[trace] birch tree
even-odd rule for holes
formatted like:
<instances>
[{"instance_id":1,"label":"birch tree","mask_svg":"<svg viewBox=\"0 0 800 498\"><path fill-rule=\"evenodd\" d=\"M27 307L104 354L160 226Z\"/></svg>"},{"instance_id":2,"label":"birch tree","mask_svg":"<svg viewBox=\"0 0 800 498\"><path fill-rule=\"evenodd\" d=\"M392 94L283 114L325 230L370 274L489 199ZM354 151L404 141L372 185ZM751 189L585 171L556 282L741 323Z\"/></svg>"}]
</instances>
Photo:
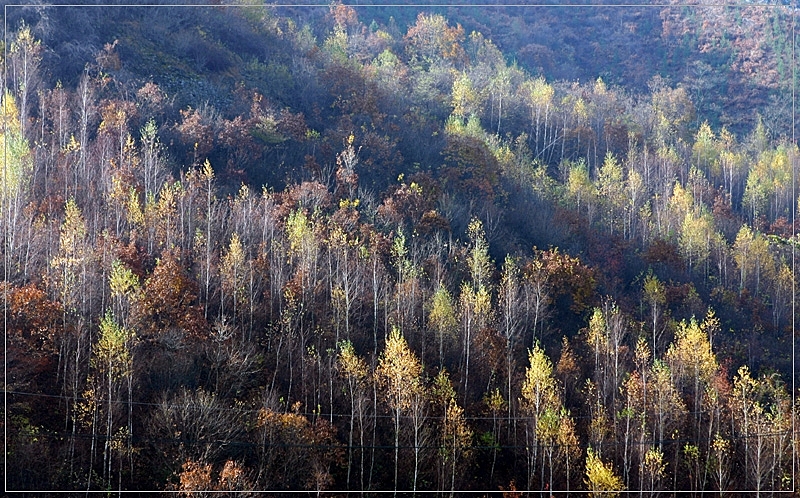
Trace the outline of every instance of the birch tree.
<instances>
[{"instance_id":1,"label":"birch tree","mask_svg":"<svg viewBox=\"0 0 800 498\"><path fill-rule=\"evenodd\" d=\"M400 458L401 420L408 415L414 407L415 399L426 390L422 376L423 371L421 363L410 349L405 339L398 328L394 327L387 338L385 348L380 358L376 371L376 380L382 386L385 399L391 411L394 428L394 490L397 491L399 482L398 470ZM414 441L415 451L414 460L414 486L416 486L416 480L418 472L419 457L417 441ZM419 436L416 431L417 427L413 427L415 439Z\"/></svg>"}]
</instances>

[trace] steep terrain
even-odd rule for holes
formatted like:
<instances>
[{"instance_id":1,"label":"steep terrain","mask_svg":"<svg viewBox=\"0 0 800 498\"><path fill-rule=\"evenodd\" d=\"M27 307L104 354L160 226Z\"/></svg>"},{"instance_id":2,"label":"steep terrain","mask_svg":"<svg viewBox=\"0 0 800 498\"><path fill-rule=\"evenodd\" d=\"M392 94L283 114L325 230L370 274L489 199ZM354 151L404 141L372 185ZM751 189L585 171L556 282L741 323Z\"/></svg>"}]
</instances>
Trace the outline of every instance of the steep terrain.
<instances>
[{"instance_id":1,"label":"steep terrain","mask_svg":"<svg viewBox=\"0 0 800 498\"><path fill-rule=\"evenodd\" d=\"M798 148L791 140L791 12L783 6L538 7L266 6L183 7L43 6L8 7L3 99L2 217L9 488L25 490L280 490L557 491L786 489L792 482L793 366Z\"/></svg>"}]
</instances>

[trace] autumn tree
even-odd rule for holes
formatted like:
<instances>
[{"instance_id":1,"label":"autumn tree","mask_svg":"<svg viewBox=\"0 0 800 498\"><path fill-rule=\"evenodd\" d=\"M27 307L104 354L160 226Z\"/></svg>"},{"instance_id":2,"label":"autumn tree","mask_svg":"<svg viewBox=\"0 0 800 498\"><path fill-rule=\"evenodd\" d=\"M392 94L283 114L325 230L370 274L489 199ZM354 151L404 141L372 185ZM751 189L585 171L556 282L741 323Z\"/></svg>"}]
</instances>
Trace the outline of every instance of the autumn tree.
<instances>
[{"instance_id":1,"label":"autumn tree","mask_svg":"<svg viewBox=\"0 0 800 498\"><path fill-rule=\"evenodd\" d=\"M666 360L676 381L677 388L687 394L686 399L690 400L689 405L694 416L693 432L699 439L702 413L702 404L704 393L717 372L718 364L711 343L714 333L718 331L719 321L710 309L703 322L699 323L693 318L688 322L683 321L679 324L675 334L675 340L668 349L665 355Z\"/></svg>"},{"instance_id":2,"label":"autumn tree","mask_svg":"<svg viewBox=\"0 0 800 498\"><path fill-rule=\"evenodd\" d=\"M791 414L790 401L783 384L776 375L753 378L747 366L742 366L734 378L732 397L734 427L736 434L740 436L744 454L744 466L746 477L756 493L766 490L781 490L781 478L790 444Z\"/></svg>"},{"instance_id":3,"label":"autumn tree","mask_svg":"<svg viewBox=\"0 0 800 498\"><path fill-rule=\"evenodd\" d=\"M528 490L533 487L536 468L543 443L539 440L547 426L540 421L547 414L552 414L553 410L557 410L560 403L558 391L559 387L553 375L553 368L552 363L538 344L529 353L530 366L526 370L525 379L522 386L522 410L528 416L526 428L526 446L528 474ZM542 466L542 476L545 471ZM544 487L544 481L540 484Z\"/></svg>"},{"instance_id":4,"label":"autumn tree","mask_svg":"<svg viewBox=\"0 0 800 498\"><path fill-rule=\"evenodd\" d=\"M53 357L57 357L60 336L63 332L62 323L62 311L59 303L50 299L44 291L32 283L21 287L3 286L4 303L8 312L7 332L8 338L8 348L5 356L8 366L9 383L15 385L17 390L34 389L33 385L38 384L43 380L41 374L57 367L53 363Z\"/></svg>"},{"instance_id":5,"label":"autumn tree","mask_svg":"<svg viewBox=\"0 0 800 498\"><path fill-rule=\"evenodd\" d=\"M644 294L650 307L650 314L652 326L652 351L654 354L658 351L657 346L658 340L663 333L663 328L659 329L659 320L663 314L666 307L666 297L664 284L654 274L650 273L645 277L643 288Z\"/></svg>"},{"instance_id":6,"label":"autumn tree","mask_svg":"<svg viewBox=\"0 0 800 498\"><path fill-rule=\"evenodd\" d=\"M712 474L712 478L717 489L721 495L725 492L729 482L730 476L730 458L731 442L718 434L711 443L712 453L709 458L710 473Z\"/></svg>"},{"instance_id":7,"label":"autumn tree","mask_svg":"<svg viewBox=\"0 0 800 498\"><path fill-rule=\"evenodd\" d=\"M585 209L588 222L592 224L597 208L599 193L595 185L590 178L588 168L584 160L581 159L576 162L567 162L563 167L567 169L568 173L568 177L566 187L566 193L569 199L576 207L579 212L583 209Z\"/></svg>"},{"instance_id":8,"label":"autumn tree","mask_svg":"<svg viewBox=\"0 0 800 498\"><path fill-rule=\"evenodd\" d=\"M769 149L761 152L749 171L742 200L742 206L746 211L751 222L755 222L761 216L774 220L780 216L791 215L791 198L792 158L796 156L796 149L782 145L774 149Z\"/></svg>"},{"instance_id":9,"label":"autumn tree","mask_svg":"<svg viewBox=\"0 0 800 498\"><path fill-rule=\"evenodd\" d=\"M105 431L102 438L103 444L102 477L104 486L111 486L113 477L113 457L126 454L132 456L132 443L133 431L131 383L133 372L133 350L136 338L132 332L120 326L112 312L108 310L100 322L99 339L93 347L90 363L90 373L84 398L84 406L86 421L92 428L93 447L97 443L96 438L100 431ZM127 425L120 427L116 426L120 417L117 409L126 386L128 391L128 410L121 410L127 413ZM121 474L122 468L116 470Z\"/></svg>"},{"instance_id":10,"label":"autumn tree","mask_svg":"<svg viewBox=\"0 0 800 498\"><path fill-rule=\"evenodd\" d=\"M638 462L639 481L640 489L644 489L645 462L649 436L648 431L648 415L652 399L650 351L644 338L640 338L637 342L634 353L636 369L632 372L624 382L620 393L624 396L620 413L622 420L623 466L622 471L626 485L630 486L631 478L631 470L635 458Z\"/></svg>"},{"instance_id":11,"label":"autumn tree","mask_svg":"<svg viewBox=\"0 0 800 498\"><path fill-rule=\"evenodd\" d=\"M640 489L648 491L651 496L656 496L658 491L662 488L666 465L663 452L655 448L648 448L644 456L640 479L641 481Z\"/></svg>"},{"instance_id":12,"label":"autumn tree","mask_svg":"<svg viewBox=\"0 0 800 498\"><path fill-rule=\"evenodd\" d=\"M659 451L663 452L665 447L670 444L669 436L683 425L683 419L686 414L686 408L673 382L669 365L659 360L654 360L649 374L650 386L649 419L651 423L651 431L654 442L657 446Z\"/></svg>"},{"instance_id":13,"label":"autumn tree","mask_svg":"<svg viewBox=\"0 0 800 498\"><path fill-rule=\"evenodd\" d=\"M91 264L92 251L88 243L86 223L80 210L73 199L69 199L65 206L65 216L60 228L59 241L59 250L50 263L53 273L52 284L62 310L62 328L70 333L64 334L59 353L63 370L65 392L72 396L72 432L70 444L72 454L79 421L79 400L81 396L81 384L86 378L86 373L82 370L87 367L91 348L90 339L83 313L87 293L80 290L85 288L88 269Z\"/></svg>"},{"instance_id":14,"label":"autumn tree","mask_svg":"<svg viewBox=\"0 0 800 498\"><path fill-rule=\"evenodd\" d=\"M597 389L596 393L598 406L604 406L606 410L612 413L616 405L617 395L623 373L625 356L627 349L623 341L628 333L628 326L622 312L613 301L607 300L602 308L596 308L590 319L586 338L587 344L592 350L594 357L594 383Z\"/></svg>"},{"instance_id":15,"label":"autumn tree","mask_svg":"<svg viewBox=\"0 0 800 498\"><path fill-rule=\"evenodd\" d=\"M166 170L163 155L164 153L163 146L158 135L158 130L154 120L150 118L140 131L141 167L139 172L141 176L140 181L145 193L155 193L161 191L161 186L166 176Z\"/></svg>"},{"instance_id":16,"label":"autumn tree","mask_svg":"<svg viewBox=\"0 0 800 498\"><path fill-rule=\"evenodd\" d=\"M761 233L754 231L747 225L743 225L737 234L733 246L733 254L735 262L739 268L740 278L739 290L740 294L746 289L750 290L757 297L762 291L762 280L771 277L774 270L774 260L769 250L769 242Z\"/></svg>"},{"instance_id":17,"label":"autumn tree","mask_svg":"<svg viewBox=\"0 0 800 498\"><path fill-rule=\"evenodd\" d=\"M246 256L239 236L235 231L230 240L227 250L221 257L220 271L220 275L222 282L222 288L220 314L224 320L225 300L225 294L229 294L232 305L231 315L233 327L239 325L242 329L243 337L245 327L241 325L241 320L239 316L246 305L246 295L247 267L245 262Z\"/></svg>"},{"instance_id":18,"label":"autumn tree","mask_svg":"<svg viewBox=\"0 0 800 498\"><path fill-rule=\"evenodd\" d=\"M570 463L572 459L576 459L580 454L575 423L567 409L557 405L546 409L540 418L537 428L537 437L542 447L542 486L546 489L555 490L554 476L558 467L563 467L565 472L564 478L565 488L569 492L570 472ZM544 472L546 466L549 475L545 481Z\"/></svg>"},{"instance_id":19,"label":"autumn tree","mask_svg":"<svg viewBox=\"0 0 800 498\"><path fill-rule=\"evenodd\" d=\"M207 325L197 301L197 285L189 276L178 256L167 250L157 262L152 274L146 279L143 287L141 299L137 300L135 325L142 335L157 337L163 332L177 329L183 334L196 337L206 331Z\"/></svg>"},{"instance_id":20,"label":"autumn tree","mask_svg":"<svg viewBox=\"0 0 800 498\"><path fill-rule=\"evenodd\" d=\"M319 418L312 423L305 415L298 413L299 403L293 406L290 411L277 411L270 406L265 406L258 410L255 426L257 438L258 472L256 482L259 489L286 491L294 491L302 489L320 493L333 485L332 469L341 463L343 452L335 437L335 429L327 420Z\"/></svg>"},{"instance_id":21,"label":"autumn tree","mask_svg":"<svg viewBox=\"0 0 800 498\"><path fill-rule=\"evenodd\" d=\"M211 300L211 286L213 274L213 267L217 237L216 228L214 223L219 207L216 197L216 175L209 161L205 160L201 168L191 173L190 180L194 187L198 192L198 196L202 196L200 205L203 212L204 230L199 226L195 233L191 233L194 248L198 253L198 259L202 261L200 273L200 279L204 309L204 317L208 318L209 304Z\"/></svg>"},{"instance_id":22,"label":"autumn tree","mask_svg":"<svg viewBox=\"0 0 800 498\"><path fill-rule=\"evenodd\" d=\"M453 496L459 483L458 479L463 473L463 468L473 453L471 449L473 433L466 420L465 410L459 406L456 400L456 395L446 370L442 369L433 381L432 392L434 402L438 404L442 412L442 420L440 428L438 460L439 480L439 491L450 490L450 496Z\"/></svg>"},{"instance_id":23,"label":"autumn tree","mask_svg":"<svg viewBox=\"0 0 800 498\"><path fill-rule=\"evenodd\" d=\"M719 151L717 138L709 125L708 121L704 121L697 130L692 148L693 158L695 164L704 171L708 171L719 167L715 164Z\"/></svg>"},{"instance_id":24,"label":"autumn tree","mask_svg":"<svg viewBox=\"0 0 800 498\"><path fill-rule=\"evenodd\" d=\"M512 380L514 376L514 358L516 347L521 343L522 335L525 326L523 312L524 292L520 283L520 272L516 262L512 257L507 256L503 264L501 280L498 292L499 330L505 341L506 394L508 399L512 400Z\"/></svg>"},{"instance_id":25,"label":"autumn tree","mask_svg":"<svg viewBox=\"0 0 800 498\"><path fill-rule=\"evenodd\" d=\"M794 275L790 267L786 261L781 261L777 269L774 281L772 285L772 311L773 327L779 329L785 322L785 317L795 298L794 290L796 283Z\"/></svg>"},{"instance_id":26,"label":"autumn tree","mask_svg":"<svg viewBox=\"0 0 800 498\"><path fill-rule=\"evenodd\" d=\"M214 472L212 464L190 459L184 462L178 475L179 483L176 487L180 496L195 496L210 497L218 494L222 491L233 491L239 496L254 496L247 492L254 488L248 476L248 469L234 460L226 460L225 464L218 472Z\"/></svg>"},{"instance_id":27,"label":"autumn tree","mask_svg":"<svg viewBox=\"0 0 800 498\"><path fill-rule=\"evenodd\" d=\"M459 77L454 78L452 90L451 104L453 108L452 115L462 120L467 119L478 114L480 109L481 101L479 92L475 89L472 81L466 73L461 73Z\"/></svg>"},{"instance_id":28,"label":"autumn tree","mask_svg":"<svg viewBox=\"0 0 800 498\"><path fill-rule=\"evenodd\" d=\"M464 40L464 29L459 25L453 27L449 26L447 20L439 14L432 14L420 13L414 25L410 27L405 37L406 50L412 65L417 65L428 69L431 65L444 63L449 64L459 64L463 62L465 55L464 50L461 44Z\"/></svg>"},{"instance_id":29,"label":"autumn tree","mask_svg":"<svg viewBox=\"0 0 800 498\"><path fill-rule=\"evenodd\" d=\"M463 282L460 297L460 305L461 325L463 337L462 362L464 369L464 399L469 400L470 365L472 345L478 332L482 330L488 320L491 309L491 298L489 288L489 280L491 269L491 264L488 252L488 244L485 239L482 223L478 220L473 220L470 224L468 230L471 244L467 256L467 264L472 283Z\"/></svg>"},{"instance_id":30,"label":"autumn tree","mask_svg":"<svg viewBox=\"0 0 800 498\"><path fill-rule=\"evenodd\" d=\"M513 73L512 69L502 63L495 71L489 82L489 89L491 97L491 105L490 124L493 125L494 102L497 101L497 126L495 132L497 136L501 136L501 127L503 115L503 104L504 100L510 100L513 95ZM490 129L495 129L492 125Z\"/></svg>"},{"instance_id":31,"label":"autumn tree","mask_svg":"<svg viewBox=\"0 0 800 498\"><path fill-rule=\"evenodd\" d=\"M20 116L19 125L20 136L25 137L27 132L27 124L30 105L29 100L31 96L35 95L37 87L41 82L39 75L42 58L43 48L40 41L34 38L30 28L23 23L11 44L9 53L10 57L11 80L10 82L16 92L19 103L19 110Z\"/></svg>"},{"instance_id":32,"label":"autumn tree","mask_svg":"<svg viewBox=\"0 0 800 498\"><path fill-rule=\"evenodd\" d=\"M394 318L398 326L408 333L417 331L419 327L418 318L419 306L423 300L421 282L421 268L417 262L415 247L413 238L409 239L401 229L392 242L390 253L392 257L396 274L396 281L394 291ZM421 352L425 353L424 336L420 340Z\"/></svg>"},{"instance_id":33,"label":"autumn tree","mask_svg":"<svg viewBox=\"0 0 800 498\"><path fill-rule=\"evenodd\" d=\"M365 279L363 268L364 251L358 236L349 235L342 227L335 225L329 232L327 237L330 288L331 300L334 313L334 323L337 341L339 339L341 326L343 321L345 338L349 341L354 319L354 310L364 289ZM350 209L345 206L339 209Z\"/></svg>"},{"instance_id":34,"label":"autumn tree","mask_svg":"<svg viewBox=\"0 0 800 498\"><path fill-rule=\"evenodd\" d=\"M394 489L398 489L398 472L400 457L401 420L413 414L419 397L424 396L427 389L422 376L423 372L422 365L410 349L405 339L398 328L394 327L387 338L385 348L381 355L375 374L378 382L384 389L384 396L392 414L394 429ZM411 416L414 456L414 477L413 486L416 491L417 479L419 470L421 425L425 421Z\"/></svg>"},{"instance_id":35,"label":"autumn tree","mask_svg":"<svg viewBox=\"0 0 800 498\"><path fill-rule=\"evenodd\" d=\"M692 211L687 212L684 217L680 230L679 243L680 250L687 262L690 269L694 269L705 266L707 274L708 263L711 250L711 242L714 233L713 220L710 214L706 210L701 210L696 214Z\"/></svg>"},{"instance_id":36,"label":"autumn tree","mask_svg":"<svg viewBox=\"0 0 800 498\"><path fill-rule=\"evenodd\" d=\"M446 287L440 283L429 299L428 314L428 327L434 331L437 337L439 345L439 362L440 368L444 365L445 351L445 343L452 341L455 337L456 329L458 324L453 299Z\"/></svg>"},{"instance_id":37,"label":"autumn tree","mask_svg":"<svg viewBox=\"0 0 800 498\"><path fill-rule=\"evenodd\" d=\"M595 497L614 497L619 496L619 491L623 491L625 488L621 478L613 472L613 466L609 463L603 462L598 453L590 448L587 452L585 472L586 476L584 482L591 496Z\"/></svg>"},{"instance_id":38,"label":"autumn tree","mask_svg":"<svg viewBox=\"0 0 800 498\"><path fill-rule=\"evenodd\" d=\"M597 190L604 210L604 219L609 228L609 232L613 237L616 228L618 232L622 232L623 215L626 203L625 186L622 167L612 153L608 152L605 157L604 161L598 172Z\"/></svg>"},{"instance_id":39,"label":"autumn tree","mask_svg":"<svg viewBox=\"0 0 800 498\"><path fill-rule=\"evenodd\" d=\"M366 438L369 427L374 423L374 418L370 420L372 412L370 381L370 372L364 359L357 355L351 342L345 341L339 343L338 363L339 373L346 381L346 393L350 403L350 416L348 438L348 460L347 483L349 489L353 472L352 468L354 455L354 436L357 435L358 443L359 466L358 477L359 481L358 489L363 491L367 489L365 477L366 463Z\"/></svg>"},{"instance_id":40,"label":"autumn tree","mask_svg":"<svg viewBox=\"0 0 800 498\"><path fill-rule=\"evenodd\" d=\"M297 296L303 311L300 315L300 331L305 332L306 325L304 319L308 311L313 313L312 300L317 284L320 258L320 241L316 238L314 222L303 209L297 209L287 217L285 226L286 236L289 246L288 254L295 273L293 277L300 292Z\"/></svg>"},{"instance_id":41,"label":"autumn tree","mask_svg":"<svg viewBox=\"0 0 800 498\"><path fill-rule=\"evenodd\" d=\"M501 181L501 166L487 141L476 117L471 117L464 126L458 118L448 121L445 127L446 135L446 144L441 153L444 159L444 163L441 168L442 177L446 179L447 186L464 199L471 202L479 207L486 207L496 200L503 192Z\"/></svg>"},{"instance_id":42,"label":"autumn tree","mask_svg":"<svg viewBox=\"0 0 800 498\"><path fill-rule=\"evenodd\" d=\"M124 365L122 378L127 392L127 453L132 459L132 450L131 443L133 436L133 392L134 375L132 355L136 342L135 333L129 329L131 309L139 298L140 288L140 283L137 275L119 260L113 260L109 278L109 286L114 304L107 312L101 323L101 333L109 333L109 341L114 341L114 335L121 333L124 337L122 361L127 361L128 365ZM132 358L124 358L128 355Z\"/></svg>"},{"instance_id":43,"label":"autumn tree","mask_svg":"<svg viewBox=\"0 0 800 498\"><path fill-rule=\"evenodd\" d=\"M2 124L0 131L0 145L4 152L0 160L0 182L0 208L2 219L3 232L7 239L9 261L18 260L23 252L19 246L22 244L21 235L23 223L23 207L27 199L26 194L31 185L30 178L33 164L29 145L20 128L20 122L21 118L16 99L8 91L4 91L0 100L0 120ZM12 276L20 271L10 268Z\"/></svg>"},{"instance_id":44,"label":"autumn tree","mask_svg":"<svg viewBox=\"0 0 800 498\"><path fill-rule=\"evenodd\" d=\"M555 109L554 95L555 91L552 85L548 84L542 76L535 79L527 80L521 84L518 91L522 94L524 100L530 111L531 130L529 134L534 144L533 149L536 158L543 156L546 151L552 149L555 140L554 131L550 129L550 122L551 114Z\"/></svg>"}]
</instances>

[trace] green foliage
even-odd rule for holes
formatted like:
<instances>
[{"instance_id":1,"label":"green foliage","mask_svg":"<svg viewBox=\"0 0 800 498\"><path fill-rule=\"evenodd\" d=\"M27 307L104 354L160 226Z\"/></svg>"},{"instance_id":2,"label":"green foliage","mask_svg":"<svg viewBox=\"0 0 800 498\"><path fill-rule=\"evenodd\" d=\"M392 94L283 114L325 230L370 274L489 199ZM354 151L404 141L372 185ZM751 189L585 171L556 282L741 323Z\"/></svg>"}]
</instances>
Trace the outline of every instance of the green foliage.
<instances>
[{"instance_id":1,"label":"green foliage","mask_svg":"<svg viewBox=\"0 0 800 498\"><path fill-rule=\"evenodd\" d=\"M480 101L479 96L473 87L472 82L469 78L466 73L461 73L460 77L456 78L453 83L452 96L453 117L458 119L460 125L460 119L469 118L467 128L474 127L472 118L477 116L480 111ZM451 133L457 132L457 125L455 124L445 127Z\"/></svg>"},{"instance_id":2,"label":"green foliage","mask_svg":"<svg viewBox=\"0 0 800 498\"><path fill-rule=\"evenodd\" d=\"M625 187L622 168L611 152L607 152L603 164L599 170L597 191L605 208L604 217L612 235L614 234L616 225L621 224L626 200Z\"/></svg>"},{"instance_id":3,"label":"green foliage","mask_svg":"<svg viewBox=\"0 0 800 498\"><path fill-rule=\"evenodd\" d=\"M132 363L131 343L135 338L135 334L119 325L113 313L109 308L101 320L99 328L100 338L93 349L92 366L99 371L103 372L109 382L116 381L131 373Z\"/></svg>"},{"instance_id":4,"label":"green foliage","mask_svg":"<svg viewBox=\"0 0 800 498\"><path fill-rule=\"evenodd\" d=\"M568 198L578 211L585 208L590 222L596 209L597 198L599 194L596 187L590 179L588 169L586 163L582 159L576 162L567 162L561 165L568 171L567 187L566 191Z\"/></svg>"},{"instance_id":5,"label":"green foliage","mask_svg":"<svg viewBox=\"0 0 800 498\"><path fill-rule=\"evenodd\" d=\"M10 92L4 91L0 105L2 112L2 130L0 130L0 149L4 150L0 161L0 166L2 170L2 190L0 194L0 203L4 208L8 208L8 204L25 188L30 179L31 163L30 148L20 129L20 118L15 99Z\"/></svg>"},{"instance_id":6,"label":"green foliage","mask_svg":"<svg viewBox=\"0 0 800 498\"><path fill-rule=\"evenodd\" d=\"M711 241L714 228L712 216L707 212L702 212L696 216L692 211L688 211L684 217L680 230L679 245L681 253L686 260L690 268L694 268L701 267L709 258L711 251Z\"/></svg>"}]
</instances>

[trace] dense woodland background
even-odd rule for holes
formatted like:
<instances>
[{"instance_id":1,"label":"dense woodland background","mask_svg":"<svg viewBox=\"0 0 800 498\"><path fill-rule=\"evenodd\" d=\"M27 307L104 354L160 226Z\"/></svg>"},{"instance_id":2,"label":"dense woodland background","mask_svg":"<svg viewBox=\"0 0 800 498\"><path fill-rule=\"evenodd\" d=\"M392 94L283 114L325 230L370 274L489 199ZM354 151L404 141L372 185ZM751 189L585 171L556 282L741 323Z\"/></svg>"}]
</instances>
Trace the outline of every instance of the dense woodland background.
<instances>
[{"instance_id":1,"label":"dense woodland background","mask_svg":"<svg viewBox=\"0 0 800 498\"><path fill-rule=\"evenodd\" d=\"M676 1L674 7L396 7L330 5L271 8L252 2L213 7L8 6L2 101L2 223L6 480L9 490L293 490L432 491L487 490L515 497L526 491L635 490L652 497L666 491L788 490L795 484L793 370L798 147L793 109L795 11L779 4L691 5Z\"/></svg>"}]
</instances>

